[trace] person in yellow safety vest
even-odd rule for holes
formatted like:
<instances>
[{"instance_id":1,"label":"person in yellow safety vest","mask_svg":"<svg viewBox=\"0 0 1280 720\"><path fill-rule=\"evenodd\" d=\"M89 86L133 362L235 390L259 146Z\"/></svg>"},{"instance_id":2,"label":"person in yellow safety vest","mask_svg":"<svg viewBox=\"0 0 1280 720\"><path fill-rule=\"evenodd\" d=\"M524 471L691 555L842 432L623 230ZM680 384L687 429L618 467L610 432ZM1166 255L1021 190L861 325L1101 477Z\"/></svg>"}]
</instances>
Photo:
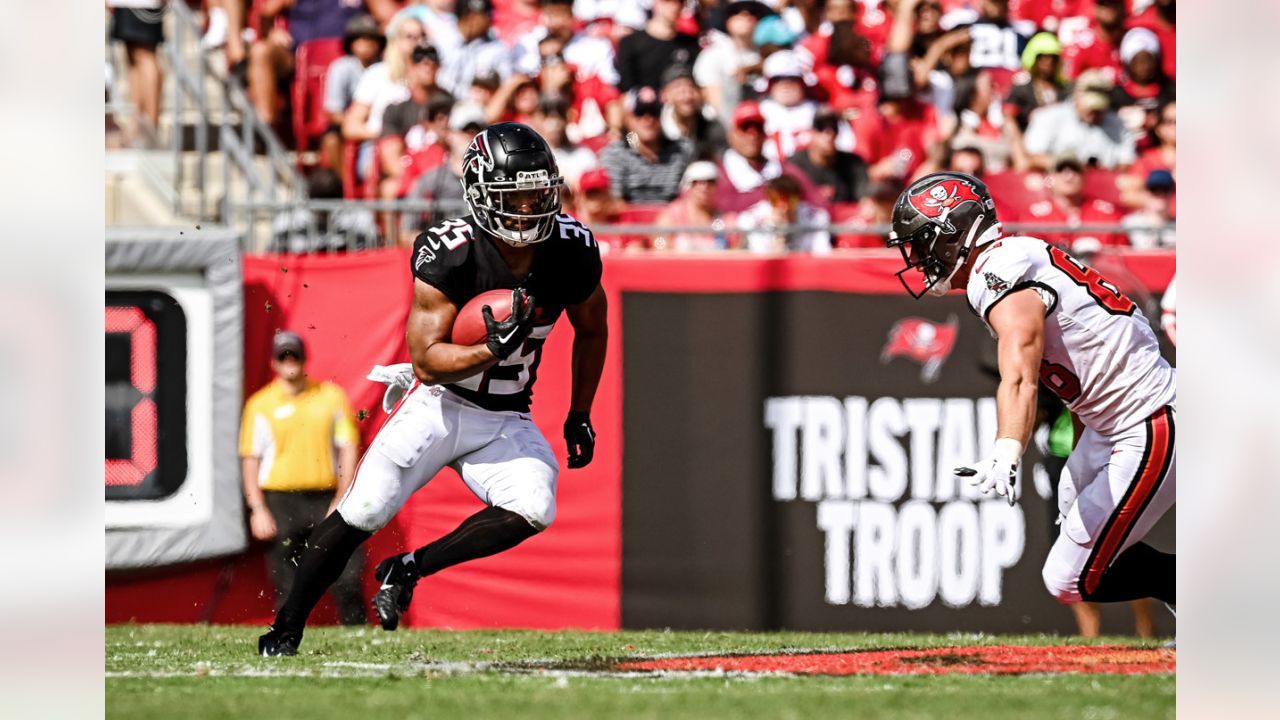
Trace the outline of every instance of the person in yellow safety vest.
<instances>
[{"instance_id":1,"label":"person in yellow safety vest","mask_svg":"<svg viewBox=\"0 0 1280 720\"><path fill-rule=\"evenodd\" d=\"M296 566L292 559L303 547L314 525L327 516L351 484L358 455L359 436L346 393L336 383L312 381L305 372L306 350L300 335L282 330L273 337L272 382L252 395L245 404L240 436L244 496L250 513L250 529L255 540L272 543L268 551L268 568L275 591L276 610L289 592ZM364 624L367 619L360 582L364 566L364 554L355 554L332 590L342 624Z\"/></svg>"}]
</instances>

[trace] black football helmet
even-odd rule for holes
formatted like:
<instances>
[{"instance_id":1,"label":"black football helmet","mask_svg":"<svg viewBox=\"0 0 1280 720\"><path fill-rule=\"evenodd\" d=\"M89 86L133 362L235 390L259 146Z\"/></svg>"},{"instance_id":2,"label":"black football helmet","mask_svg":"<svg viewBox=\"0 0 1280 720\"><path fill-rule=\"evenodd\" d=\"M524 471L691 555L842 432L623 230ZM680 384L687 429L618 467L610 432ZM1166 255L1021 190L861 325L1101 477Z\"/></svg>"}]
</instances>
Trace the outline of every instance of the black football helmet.
<instances>
[{"instance_id":1,"label":"black football helmet","mask_svg":"<svg viewBox=\"0 0 1280 720\"><path fill-rule=\"evenodd\" d=\"M950 280L965 263L973 249L999 238L1002 232L991 195L985 184L973 176L952 172L940 172L928 175L912 183L899 197L893 211L892 226L887 245L899 249L907 265L896 274L909 293L917 300L926 293L940 297L950 291ZM917 271L922 284L914 288L907 275L912 270Z\"/></svg>"},{"instance_id":2,"label":"black football helmet","mask_svg":"<svg viewBox=\"0 0 1280 720\"><path fill-rule=\"evenodd\" d=\"M464 155L462 185L466 202L481 228L514 246L523 246L547 240L555 230L556 217L561 211L560 190L564 184L552 151L544 139L530 127L520 123L504 122L487 127L475 136Z\"/></svg>"}]
</instances>

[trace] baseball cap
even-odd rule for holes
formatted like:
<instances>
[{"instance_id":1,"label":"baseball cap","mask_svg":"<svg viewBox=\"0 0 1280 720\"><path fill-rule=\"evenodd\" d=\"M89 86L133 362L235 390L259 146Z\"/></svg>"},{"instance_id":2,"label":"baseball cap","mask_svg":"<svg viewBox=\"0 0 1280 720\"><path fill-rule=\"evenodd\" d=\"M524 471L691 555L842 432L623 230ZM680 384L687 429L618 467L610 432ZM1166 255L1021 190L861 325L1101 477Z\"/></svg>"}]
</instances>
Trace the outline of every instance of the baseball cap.
<instances>
[{"instance_id":1,"label":"baseball cap","mask_svg":"<svg viewBox=\"0 0 1280 720\"><path fill-rule=\"evenodd\" d=\"M485 116L482 108L472 103L457 103L452 109L449 120L449 129L463 131L474 127L476 132L486 126Z\"/></svg>"},{"instance_id":2,"label":"baseball cap","mask_svg":"<svg viewBox=\"0 0 1280 720\"><path fill-rule=\"evenodd\" d=\"M1054 158L1052 166L1054 173L1066 167L1070 167L1079 173L1083 172L1084 166L1077 155L1073 152L1067 151L1058 153Z\"/></svg>"},{"instance_id":3,"label":"baseball cap","mask_svg":"<svg viewBox=\"0 0 1280 720\"><path fill-rule=\"evenodd\" d=\"M290 353L296 356L299 360L305 359L305 347L302 338L297 334L291 331L285 330L281 330L276 332L273 338L273 357L278 359L286 353Z\"/></svg>"},{"instance_id":4,"label":"baseball cap","mask_svg":"<svg viewBox=\"0 0 1280 720\"><path fill-rule=\"evenodd\" d=\"M812 123L813 127L816 128L838 124L842 118L841 114L829 106L823 105L816 110Z\"/></svg>"},{"instance_id":5,"label":"baseball cap","mask_svg":"<svg viewBox=\"0 0 1280 720\"><path fill-rule=\"evenodd\" d=\"M739 104L735 109L732 116L733 126L738 129L744 124L752 121L761 123L765 122L759 103L755 101L747 101Z\"/></svg>"},{"instance_id":6,"label":"baseball cap","mask_svg":"<svg viewBox=\"0 0 1280 720\"><path fill-rule=\"evenodd\" d=\"M607 172L604 168L596 168L583 173L579 182L579 192L584 193L601 190L608 190L610 187L610 179Z\"/></svg>"},{"instance_id":7,"label":"baseball cap","mask_svg":"<svg viewBox=\"0 0 1280 720\"><path fill-rule=\"evenodd\" d=\"M457 17L460 18L470 13L480 13L491 17L493 10L492 3L488 0L461 0L457 4L455 12Z\"/></svg>"},{"instance_id":8,"label":"baseball cap","mask_svg":"<svg viewBox=\"0 0 1280 720\"><path fill-rule=\"evenodd\" d=\"M656 116L660 114L662 106L658 93L653 87L643 86L634 89L629 92L626 99L626 110L635 115L652 115Z\"/></svg>"},{"instance_id":9,"label":"baseball cap","mask_svg":"<svg viewBox=\"0 0 1280 720\"><path fill-rule=\"evenodd\" d=\"M1169 170L1161 168L1150 171L1147 176L1145 182L1145 187L1148 191L1155 192L1172 192L1175 188L1175 179L1173 175Z\"/></svg>"},{"instance_id":10,"label":"baseball cap","mask_svg":"<svg viewBox=\"0 0 1280 720\"><path fill-rule=\"evenodd\" d=\"M786 77L803 78L804 68L796 54L788 50L780 50L769 55L763 64L763 75L770 80Z\"/></svg>"},{"instance_id":11,"label":"baseball cap","mask_svg":"<svg viewBox=\"0 0 1280 720\"><path fill-rule=\"evenodd\" d=\"M726 5L725 18L732 17L737 14L744 11L749 12L759 19L775 14L775 11L768 5L758 0L735 0Z\"/></svg>"},{"instance_id":12,"label":"baseball cap","mask_svg":"<svg viewBox=\"0 0 1280 720\"><path fill-rule=\"evenodd\" d=\"M352 46L355 40L363 38L372 39L378 42L380 46L385 47L386 37L374 18L367 14L359 14L352 17L345 26L342 40L344 53L352 54Z\"/></svg>"},{"instance_id":13,"label":"baseball cap","mask_svg":"<svg viewBox=\"0 0 1280 720\"><path fill-rule=\"evenodd\" d=\"M429 44L422 44L414 47L411 57L413 63L416 64L428 59L438 64L440 60L438 52L435 47Z\"/></svg>"},{"instance_id":14,"label":"baseball cap","mask_svg":"<svg viewBox=\"0 0 1280 720\"><path fill-rule=\"evenodd\" d=\"M1112 82L1100 69L1090 69L1082 72L1077 78L1075 88L1076 93L1081 95L1082 103L1088 110L1107 110L1110 106L1110 93L1114 86Z\"/></svg>"},{"instance_id":15,"label":"baseball cap","mask_svg":"<svg viewBox=\"0 0 1280 720\"><path fill-rule=\"evenodd\" d=\"M691 67L684 63L675 63L668 66L663 72L661 78L661 86L664 87L671 83L681 79L694 79L694 75Z\"/></svg>"},{"instance_id":16,"label":"baseball cap","mask_svg":"<svg viewBox=\"0 0 1280 720\"><path fill-rule=\"evenodd\" d=\"M1119 48L1119 54L1123 63L1127 65L1140 52L1149 52L1158 58L1162 50L1158 36L1151 30L1145 27L1135 27L1127 32L1121 41Z\"/></svg>"},{"instance_id":17,"label":"baseball cap","mask_svg":"<svg viewBox=\"0 0 1280 720\"><path fill-rule=\"evenodd\" d=\"M691 163L686 169L682 177L680 185L682 189L688 188L693 182L700 181L714 181L718 179L719 172L715 164L709 161L702 160Z\"/></svg>"}]
</instances>

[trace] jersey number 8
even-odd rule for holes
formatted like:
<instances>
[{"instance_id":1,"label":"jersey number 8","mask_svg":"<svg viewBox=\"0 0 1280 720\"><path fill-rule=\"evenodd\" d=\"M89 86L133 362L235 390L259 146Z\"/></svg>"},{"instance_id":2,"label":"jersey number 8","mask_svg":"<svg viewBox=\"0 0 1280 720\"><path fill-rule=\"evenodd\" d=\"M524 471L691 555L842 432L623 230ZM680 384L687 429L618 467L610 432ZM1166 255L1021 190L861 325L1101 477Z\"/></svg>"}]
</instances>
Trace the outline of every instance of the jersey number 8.
<instances>
[{"instance_id":1,"label":"jersey number 8","mask_svg":"<svg viewBox=\"0 0 1280 720\"><path fill-rule=\"evenodd\" d=\"M1052 264L1067 275L1075 283L1083 288L1109 313L1119 315L1132 315L1136 307L1135 303L1125 295L1099 272L1086 266L1059 248L1050 245L1048 250Z\"/></svg>"}]
</instances>

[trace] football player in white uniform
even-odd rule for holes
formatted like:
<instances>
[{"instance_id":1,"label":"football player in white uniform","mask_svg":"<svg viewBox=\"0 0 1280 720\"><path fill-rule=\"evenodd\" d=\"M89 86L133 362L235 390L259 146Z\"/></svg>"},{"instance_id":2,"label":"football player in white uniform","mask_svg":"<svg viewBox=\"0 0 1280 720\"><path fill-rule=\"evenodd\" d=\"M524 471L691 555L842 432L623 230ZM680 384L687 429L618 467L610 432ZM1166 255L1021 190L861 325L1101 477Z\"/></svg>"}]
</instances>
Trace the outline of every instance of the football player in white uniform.
<instances>
[{"instance_id":1,"label":"football player in white uniform","mask_svg":"<svg viewBox=\"0 0 1280 720\"><path fill-rule=\"evenodd\" d=\"M998 341L997 436L990 457L954 472L986 492L1017 502L1019 463L1034 426L1038 380L1060 396L1083 428L1060 480L1060 533L1041 572L1047 589L1062 602L1117 602L1152 596L1171 605L1175 603L1175 554L1159 552L1141 540L1175 502L1175 371L1159 354L1156 336L1139 308L1104 277L1060 249L1030 236L1004 237L986 184L969 175L943 172L920 178L903 192L895 206L888 246L899 248L907 266L896 274L913 297L946 295L953 287L965 289L970 309L982 318Z\"/></svg>"}]
</instances>

